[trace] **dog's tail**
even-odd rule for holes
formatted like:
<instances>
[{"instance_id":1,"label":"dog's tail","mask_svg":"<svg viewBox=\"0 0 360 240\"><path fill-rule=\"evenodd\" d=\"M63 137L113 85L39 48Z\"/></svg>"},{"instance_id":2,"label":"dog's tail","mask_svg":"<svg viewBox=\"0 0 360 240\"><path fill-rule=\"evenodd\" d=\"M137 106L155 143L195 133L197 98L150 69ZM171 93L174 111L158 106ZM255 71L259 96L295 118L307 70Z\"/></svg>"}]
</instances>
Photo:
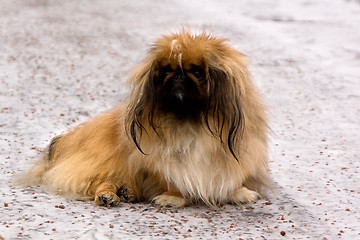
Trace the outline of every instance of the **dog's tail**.
<instances>
[{"instance_id":1,"label":"dog's tail","mask_svg":"<svg viewBox=\"0 0 360 240\"><path fill-rule=\"evenodd\" d=\"M54 154L56 146L59 140L62 136L63 135L60 135L53 138L50 143L46 149L42 154L42 156L29 171L25 174L18 178L18 182L23 185L29 186L34 185L39 185L43 183L43 175L49 170L52 165L54 161Z\"/></svg>"}]
</instances>

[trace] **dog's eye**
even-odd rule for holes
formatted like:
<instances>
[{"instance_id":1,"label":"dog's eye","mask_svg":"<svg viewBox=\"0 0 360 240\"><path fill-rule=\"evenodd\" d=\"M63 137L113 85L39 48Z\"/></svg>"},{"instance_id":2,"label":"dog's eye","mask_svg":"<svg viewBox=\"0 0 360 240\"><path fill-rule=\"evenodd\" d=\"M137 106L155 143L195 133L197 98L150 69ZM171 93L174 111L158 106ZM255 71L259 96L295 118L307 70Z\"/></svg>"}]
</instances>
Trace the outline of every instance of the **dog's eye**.
<instances>
[{"instance_id":1,"label":"dog's eye","mask_svg":"<svg viewBox=\"0 0 360 240\"><path fill-rule=\"evenodd\" d=\"M196 78L200 80L201 79L203 79L205 74L204 73L204 72L200 67L194 66L190 71Z\"/></svg>"},{"instance_id":2,"label":"dog's eye","mask_svg":"<svg viewBox=\"0 0 360 240\"><path fill-rule=\"evenodd\" d=\"M173 72L173 71L170 66L166 66L163 71L164 78L165 77L166 77Z\"/></svg>"}]
</instances>

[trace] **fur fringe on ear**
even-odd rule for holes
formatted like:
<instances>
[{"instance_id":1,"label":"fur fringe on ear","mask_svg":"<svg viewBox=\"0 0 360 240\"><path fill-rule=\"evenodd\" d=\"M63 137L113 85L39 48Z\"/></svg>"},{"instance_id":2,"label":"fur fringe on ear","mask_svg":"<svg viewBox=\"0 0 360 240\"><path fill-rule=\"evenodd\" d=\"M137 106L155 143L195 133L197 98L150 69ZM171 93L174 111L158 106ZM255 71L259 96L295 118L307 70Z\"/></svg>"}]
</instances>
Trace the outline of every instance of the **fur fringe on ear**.
<instances>
[{"instance_id":1,"label":"fur fringe on ear","mask_svg":"<svg viewBox=\"0 0 360 240\"><path fill-rule=\"evenodd\" d=\"M156 133L156 126L154 122L154 113L156 106L156 96L154 83L155 71L155 67L154 63L150 61L146 61L143 65L139 66L134 72L130 79L130 82L133 86L133 91L126 112L126 118L125 125L126 131L128 135L133 141L141 153L145 154L142 149L140 145L140 141L143 131L147 132L147 127L150 126Z\"/></svg>"}]
</instances>

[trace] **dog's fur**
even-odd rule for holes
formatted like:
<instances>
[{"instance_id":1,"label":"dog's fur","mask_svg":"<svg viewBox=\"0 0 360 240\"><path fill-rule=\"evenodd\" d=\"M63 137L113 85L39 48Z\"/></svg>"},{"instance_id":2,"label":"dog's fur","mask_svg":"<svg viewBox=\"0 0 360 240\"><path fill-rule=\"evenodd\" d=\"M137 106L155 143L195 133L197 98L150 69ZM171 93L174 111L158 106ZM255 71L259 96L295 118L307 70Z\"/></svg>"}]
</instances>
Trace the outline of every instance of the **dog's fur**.
<instances>
[{"instance_id":1,"label":"dog's fur","mask_svg":"<svg viewBox=\"0 0 360 240\"><path fill-rule=\"evenodd\" d=\"M151 201L162 206L182 207L193 202L201 201L210 206L215 206L220 203L248 203L256 200L263 192L269 182L267 161L267 126L263 105L251 81L245 56L234 49L223 39L216 38L205 33L196 35L183 31L160 38L153 46L143 64L135 69L130 80L133 90L128 101L63 135L53 139L44 156L28 174L27 181L33 184L42 184L59 193L73 196L79 199L95 200L96 204L111 206L123 201Z\"/></svg>"}]
</instances>

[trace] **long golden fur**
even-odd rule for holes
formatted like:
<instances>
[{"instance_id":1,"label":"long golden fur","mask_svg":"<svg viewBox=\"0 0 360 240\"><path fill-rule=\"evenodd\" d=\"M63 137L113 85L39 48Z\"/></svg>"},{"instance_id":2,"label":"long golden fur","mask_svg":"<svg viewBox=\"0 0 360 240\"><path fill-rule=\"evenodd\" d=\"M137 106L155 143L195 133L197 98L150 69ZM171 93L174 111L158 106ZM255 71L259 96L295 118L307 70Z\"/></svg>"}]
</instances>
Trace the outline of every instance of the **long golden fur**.
<instances>
[{"instance_id":1,"label":"long golden fur","mask_svg":"<svg viewBox=\"0 0 360 240\"><path fill-rule=\"evenodd\" d=\"M78 199L95 200L95 204L113 206L121 202L150 201L162 206L180 207L199 201L215 207L218 203L246 203L254 201L262 194L269 180L267 161L267 126L263 105L251 81L245 56L234 49L223 39L217 38L205 33L194 35L184 30L181 32L161 37L150 50L143 64L135 69L130 79L133 90L127 102L83 124L66 134L53 139L44 156L26 176L29 184L42 184L61 194L73 196Z\"/></svg>"}]
</instances>

